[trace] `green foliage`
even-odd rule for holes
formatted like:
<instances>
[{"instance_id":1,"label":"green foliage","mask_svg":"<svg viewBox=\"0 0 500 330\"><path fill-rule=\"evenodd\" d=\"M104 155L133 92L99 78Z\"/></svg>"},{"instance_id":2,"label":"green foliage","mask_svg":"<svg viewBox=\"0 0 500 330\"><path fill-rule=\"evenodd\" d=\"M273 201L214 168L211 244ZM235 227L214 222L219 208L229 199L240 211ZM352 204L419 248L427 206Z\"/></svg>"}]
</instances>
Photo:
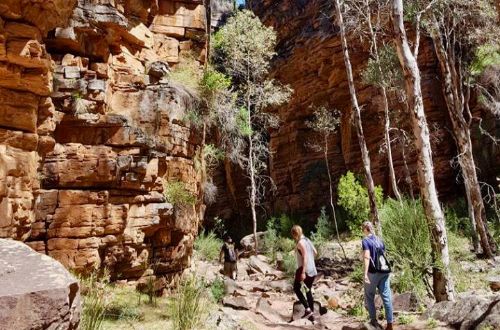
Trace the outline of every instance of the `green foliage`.
<instances>
[{"instance_id":1,"label":"green foliage","mask_svg":"<svg viewBox=\"0 0 500 330\"><path fill-rule=\"evenodd\" d=\"M385 45L379 49L379 60L372 58L369 59L366 67L362 73L362 78L365 84L372 85L380 88L384 87L388 89L393 88L398 88L404 85L403 75L397 54L395 49L393 46Z\"/></svg>"},{"instance_id":2,"label":"green foliage","mask_svg":"<svg viewBox=\"0 0 500 330\"><path fill-rule=\"evenodd\" d=\"M207 144L203 146L203 155L205 159L208 168L212 168L218 165L220 161L224 159L225 156L224 151L216 147L215 145L211 144Z\"/></svg>"},{"instance_id":3,"label":"green foliage","mask_svg":"<svg viewBox=\"0 0 500 330\"><path fill-rule=\"evenodd\" d=\"M364 282L364 265L361 263L357 263L354 269L349 275L350 280L356 283L363 284Z\"/></svg>"},{"instance_id":4,"label":"green foliage","mask_svg":"<svg viewBox=\"0 0 500 330\"><path fill-rule=\"evenodd\" d=\"M386 245L388 257L393 262L396 267L396 275L393 282L396 291L401 292L414 292L421 297L427 292L426 283L429 269L433 266L431 254L430 238L427 224L423 208L420 201L413 201L406 198L400 202L389 198L380 210L385 246Z\"/></svg>"},{"instance_id":5,"label":"green foliage","mask_svg":"<svg viewBox=\"0 0 500 330\"><path fill-rule=\"evenodd\" d=\"M223 237L227 234L227 230L225 225L224 220L216 216L213 220L213 230L219 237Z\"/></svg>"},{"instance_id":6,"label":"green foliage","mask_svg":"<svg viewBox=\"0 0 500 330\"><path fill-rule=\"evenodd\" d=\"M204 72L203 76L200 83L202 90L203 90L209 93L212 93L227 89L231 86L231 79L222 73L217 71L212 67L208 67Z\"/></svg>"},{"instance_id":7,"label":"green foliage","mask_svg":"<svg viewBox=\"0 0 500 330\"><path fill-rule=\"evenodd\" d=\"M340 123L340 113L336 110L331 111L326 108L322 106L314 110L314 117L312 121L306 122L306 126L312 129L316 132L320 133L324 135L328 135L336 131Z\"/></svg>"},{"instance_id":8,"label":"green foliage","mask_svg":"<svg viewBox=\"0 0 500 330\"><path fill-rule=\"evenodd\" d=\"M292 219L287 215L286 214L282 214L279 218L279 230L282 237L289 237L291 232L291 228L293 227L294 223Z\"/></svg>"},{"instance_id":9,"label":"green foliage","mask_svg":"<svg viewBox=\"0 0 500 330\"><path fill-rule=\"evenodd\" d=\"M412 323L415 322L415 318L413 315L409 314L402 314L398 316L398 323L401 325L407 325Z\"/></svg>"},{"instance_id":10,"label":"green foliage","mask_svg":"<svg viewBox=\"0 0 500 330\"><path fill-rule=\"evenodd\" d=\"M180 181L171 181L164 183L164 190L165 196L168 202L172 203L174 205L194 205L196 201L195 195L189 191L186 187L185 183Z\"/></svg>"},{"instance_id":11,"label":"green foliage","mask_svg":"<svg viewBox=\"0 0 500 330\"><path fill-rule=\"evenodd\" d=\"M433 329L437 327L438 325L438 324L437 320L433 319L434 318L429 318L427 321L427 326L429 329Z\"/></svg>"},{"instance_id":12,"label":"green foliage","mask_svg":"<svg viewBox=\"0 0 500 330\"><path fill-rule=\"evenodd\" d=\"M471 74L474 76L479 76L484 72L487 67L495 65L500 65L500 45L496 44L497 45L485 44L487 45L480 46L477 50L473 61L470 68Z\"/></svg>"},{"instance_id":13,"label":"green foliage","mask_svg":"<svg viewBox=\"0 0 500 330\"><path fill-rule=\"evenodd\" d=\"M467 205L465 199L460 198L445 207L444 210L446 221L447 228L455 233L464 235L469 236L471 235L471 225L470 220L468 216L468 212Z\"/></svg>"},{"instance_id":14,"label":"green foliage","mask_svg":"<svg viewBox=\"0 0 500 330\"><path fill-rule=\"evenodd\" d=\"M195 91L198 91L200 88L200 83L203 77L203 73L199 64L194 54L188 53L182 57L180 62L170 71L169 76L170 79L178 83Z\"/></svg>"},{"instance_id":15,"label":"green foliage","mask_svg":"<svg viewBox=\"0 0 500 330\"><path fill-rule=\"evenodd\" d=\"M332 224L329 220L329 218L326 213L326 207L322 206L320 216L318 217L314 232L311 235L311 240L316 248L318 252L318 257L322 256L324 251L325 244L330 240L331 235L334 233L333 229Z\"/></svg>"},{"instance_id":16,"label":"green foliage","mask_svg":"<svg viewBox=\"0 0 500 330\"><path fill-rule=\"evenodd\" d=\"M221 302L225 294L225 288L224 281L223 279L218 277L214 280L210 286L210 290L213 298L216 303L217 303Z\"/></svg>"},{"instance_id":17,"label":"green foliage","mask_svg":"<svg viewBox=\"0 0 500 330\"><path fill-rule=\"evenodd\" d=\"M196 238L194 244L195 249L203 259L208 260L218 260L221 248L223 244L222 240L216 237L215 233L212 231L205 233L203 230Z\"/></svg>"},{"instance_id":18,"label":"green foliage","mask_svg":"<svg viewBox=\"0 0 500 330\"><path fill-rule=\"evenodd\" d=\"M182 330L190 330L199 329L203 326L208 314L209 302L207 292L204 283L193 275L189 275L184 278L178 283L176 292L168 308L168 313L175 329Z\"/></svg>"},{"instance_id":19,"label":"green foliage","mask_svg":"<svg viewBox=\"0 0 500 330\"><path fill-rule=\"evenodd\" d=\"M132 289L126 288L115 288L109 287L108 290L112 294L112 298L107 306L106 305L105 316L106 320L117 320L136 321L140 321L144 319L144 313L139 309L137 305L131 303L130 299L132 298L131 295L136 295L140 298L140 293Z\"/></svg>"},{"instance_id":20,"label":"green foliage","mask_svg":"<svg viewBox=\"0 0 500 330\"><path fill-rule=\"evenodd\" d=\"M286 275L291 277L294 276L297 265L296 259L294 253L288 252L290 253L286 253L283 255L284 271Z\"/></svg>"},{"instance_id":21,"label":"green foliage","mask_svg":"<svg viewBox=\"0 0 500 330\"><path fill-rule=\"evenodd\" d=\"M270 61L275 54L276 34L273 29L265 26L251 11L245 10L236 13L236 15L228 19L227 23L213 36L213 49L216 55L224 58L226 64L225 68L231 76L239 76L246 72L252 76L252 78L264 76L267 72Z\"/></svg>"},{"instance_id":22,"label":"green foliage","mask_svg":"<svg viewBox=\"0 0 500 330\"><path fill-rule=\"evenodd\" d=\"M238 113L237 112L236 122L238 130L241 136L245 136L247 137L252 135L253 131L251 126L248 121L249 111L244 107L240 107Z\"/></svg>"},{"instance_id":23,"label":"green foliage","mask_svg":"<svg viewBox=\"0 0 500 330\"><path fill-rule=\"evenodd\" d=\"M348 314L355 317L362 319L366 318L367 313L363 303L361 300L357 302L356 303L352 308L348 310Z\"/></svg>"},{"instance_id":24,"label":"green foliage","mask_svg":"<svg viewBox=\"0 0 500 330\"><path fill-rule=\"evenodd\" d=\"M96 270L86 277L80 277L80 283L82 288L83 302L80 327L84 330L96 330L101 329L107 307L109 303L106 294L106 289L109 283L109 276L106 271L102 277Z\"/></svg>"},{"instance_id":25,"label":"green foliage","mask_svg":"<svg viewBox=\"0 0 500 330\"><path fill-rule=\"evenodd\" d=\"M361 224L370 218L370 208L369 204L368 191L355 176L352 172L349 171L341 177L337 188L338 194L338 204L343 207L345 211L349 214L350 219L348 219L347 224L352 234L353 233L359 235L361 234ZM383 195L381 187L377 186L375 188L375 194L377 205L382 205L383 199Z\"/></svg>"}]
</instances>

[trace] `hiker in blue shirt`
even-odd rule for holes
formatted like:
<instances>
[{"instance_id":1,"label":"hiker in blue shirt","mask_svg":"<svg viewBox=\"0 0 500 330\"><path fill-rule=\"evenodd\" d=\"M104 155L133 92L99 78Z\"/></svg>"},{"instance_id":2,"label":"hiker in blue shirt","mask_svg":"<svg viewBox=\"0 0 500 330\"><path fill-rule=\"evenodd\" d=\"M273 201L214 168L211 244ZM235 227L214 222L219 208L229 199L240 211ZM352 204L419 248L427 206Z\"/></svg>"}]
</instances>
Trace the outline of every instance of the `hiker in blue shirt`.
<instances>
[{"instance_id":1,"label":"hiker in blue shirt","mask_svg":"<svg viewBox=\"0 0 500 330\"><path fill-rule=\"evenodd\" d=\"M370 325L377 327L381 327L376 318L375 296L377 288L382 299L385 311L387 322L386 330L393 330L393 318L392 295L390 284L390 266L385 257L385 246L381 239L374 234L374 228L372 222L365 221L362 226L364 237L362 241L362 254L364 265L364 291L365 305L369 313L370 319Z\"/></svg>"}]
</instances>

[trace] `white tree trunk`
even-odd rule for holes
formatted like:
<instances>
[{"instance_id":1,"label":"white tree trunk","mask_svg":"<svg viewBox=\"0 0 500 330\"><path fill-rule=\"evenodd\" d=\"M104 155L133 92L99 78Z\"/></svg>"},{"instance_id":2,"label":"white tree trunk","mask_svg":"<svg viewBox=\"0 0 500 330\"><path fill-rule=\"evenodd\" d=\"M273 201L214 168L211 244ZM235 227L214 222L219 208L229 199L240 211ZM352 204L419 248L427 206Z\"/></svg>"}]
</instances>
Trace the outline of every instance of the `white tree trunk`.
<instances>
[{"instance_id":1,"label":"white tree trunk","mask_svg":"<svg viewBox=\"0 0 500 330\"><path fill-rule=\"evenodd\" d=\"M250 134L248 138L249 138L249 152L248 167L250 179L250 204L252 216L253 233L254 239L254 244L255 254L259 253L258 252L257 222L256 208L257 200L257 192L255 172L254 152L253 145L252 134ZM253 127L250 125L252 124L250 108L250 104L249 100L247 105L248 113L248 123L249 127Z\"/></svg>"},{"instance_id":2,"label":"white tree trunk","mask_svg":"<svg viewBox=\"0 0 500 330\"><path fill-rule=\"evenodd\" d=\"M409 46L403 19L403 0L393 0L393 24L398 56L404 73L406 90L409 101L412 127L415 138L415 145L418 156L418 177L421 197L430 232L433 261L437 264L433 268L433 286L434 296L437 301L454 300L454 287L450 271L448 244L444 215L439 202L434 178L430 139L429 131L425 116L420 81L420 72L415 58Z\"/></svg>"},{"instance_id":3,"label":"white tree trunk","mask_svg":"<svg viewBox=\"0 0 500 330\"><path fill-rule=\"evenodd\" d=\"M354 118L358 140L361 150L363 164L365 172L365 177L368 190L371 219L377 229L378 233L381 234L382 232L375 195L375 188L372 176L371 174L369 153L364 136L359 105L358 104L353 77L352 68L350 61L347 42L339 0L335 0L335 3L337 20L340 30L340 35L342 43L343 55L347 74L348 82L352 105L354 109Z\"/></svg>"},{"instance_id":4,"label":"white tree trunk","mask_svg":"<svg viewBox=\"0 0 500 330\"><path fill-rule=\"evenodd\" d=\"M329 165L328 156L328 136L326 133L324 136L324 153L325 163L327 171L329 182L330 204L332 211L337 238L339 246L340 246L345 260L347 260L347 257L343 246L341 242L338 227L333 198L333 185L332 178Z\"/></svg>"},{"instance_id":5,"label":"white tree trunk","mask_svg":"<svg viewBox=\"0 0 500 330\"><path fill-rule=\"evenodd\" d=\"M453 133L459 153L458 160L460 164L470 210L472 210L471 219L477 230L483 252L487 257L492 258L496 251L496 247L487 227L485 209L477 176L472 149L472 144L470 136L470 128L464 116L465 107L463 94L461 86L462 82L456 70L454 61L452 57L448 55L441 38L440 31L436 18L432 19L431 36L442 73L443 92L446 102L449 115L452 123Z\"/></svg>"}]
</instances>

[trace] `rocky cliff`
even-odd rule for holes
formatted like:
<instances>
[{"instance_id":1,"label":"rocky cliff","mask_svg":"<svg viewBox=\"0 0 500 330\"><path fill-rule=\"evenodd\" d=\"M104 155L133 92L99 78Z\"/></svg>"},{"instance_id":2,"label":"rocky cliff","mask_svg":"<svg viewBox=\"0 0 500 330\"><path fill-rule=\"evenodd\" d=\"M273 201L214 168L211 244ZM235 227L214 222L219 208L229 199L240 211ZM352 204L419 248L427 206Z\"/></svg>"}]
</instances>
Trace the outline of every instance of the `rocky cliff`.
<instances>
[{"instance_id":1,"label":"rocky cliff","mask_svg":"<svg viewBox=\"0 0 500 330\"><path fill-rule=\"evenodd\" d=\"M171 205L163 195L165 182L181 181L192 194L199 194L199 176L193 163L200 138L184 119L197 98L188 89L168 79L169 68L176 65L185 53L203 63L205 55L205 11L201 1L59 0L41 1L29 0L7 0L0 4L0 156L0 236L24 241L36 250L54 257L67 267L80 271L106 266L114 278L138 278L144 275L150 264L154 262L157 274L177 272L187 267L199 221L204 211L204 205Z\"/></svg>"},{"instance_id":2,"label":"rocky cliff","mask_svg":"<svg viewBox=\"0 0 500 330\"><path fill-rule=\"evenodd\" d=\"M341 111L341 121L339 131L330 138L329 161L335 186L340 176L349 170L359 173L363 173L360 151L355 129L350 118L351 106L338 26L333 17L333 2L325 0L252 0L249 5L265 24L274 28L278 35L277 56L273 63L273 74L275 78L292 87L294 92L290 103L276 110L281 120L279 129L271 132L270 143L272 154L269 169L277 188L269 213L287 213L299 217L313 218L317 216L321 207L328 204L328 179L322 152L318 152L306 146L316 139L313 131L306 126L306 121L311 120L314 106L323 106ZM432 134L432 146L436 182L442 202L460 193L461 187L457 174L457 166L453 167L450 161L456 156L456 148L451 133L451 126L442 95L438 64L430 40L423 38L418 62L422 73L422 85L427 118ZM380 151L384 141L384 113L380 91L373 87L361 84L361 72L366 66L369 57L367 45L354 36L350 36L350 54L359 101L362 106L362 118L365 136L370 154L372 173L376 184L382 186L386 194L392 194L386 153ZM399 144L393 144L392 148L395 170L400 189L408 194L410 187L406 184L402 149ZM394 127L405 128L412 135L404 108L392 94L390 106ZM488 148L487 156L479 146L478 166L485 169L481 174L486 174L484 181L491 180L491 169L498 169L495 158L499 151L493 152ZM227 195L220 198L225 202L216 207L217 211L235 219L242 210L228 209L228 201L240 201L239 206L244 205L242 196ZM416 156L410 145L405 151L415 190L417 189ZM230 187L235 178L229 179L227 172L219 177L220 183ZM475 133L476 146L484 145L485 138Z\"/></svg>"}]
</instances>

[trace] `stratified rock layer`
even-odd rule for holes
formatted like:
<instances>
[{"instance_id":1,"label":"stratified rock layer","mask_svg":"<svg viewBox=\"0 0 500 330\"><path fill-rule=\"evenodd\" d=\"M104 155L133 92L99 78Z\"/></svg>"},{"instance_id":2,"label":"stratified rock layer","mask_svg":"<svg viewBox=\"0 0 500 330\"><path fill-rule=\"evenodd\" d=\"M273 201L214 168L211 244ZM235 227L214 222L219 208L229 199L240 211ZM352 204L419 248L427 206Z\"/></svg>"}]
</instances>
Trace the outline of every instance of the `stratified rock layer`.
<instances>
[{"instance_id":1,"label":"stratified rock layer","mask_svg":"<svg viewBox=\"0 0 500 330\"><path fill-rule=\"evenodd\" d=\"M25 241L34 249L54 257L67 267L84 273L106 265L113 278L137 279L144 275L152 263L157 274L178 272L187 267L199 221L204 211L204 205L171 205L164 196L165 182L181 181L187 190L197 196L199 192L199 176L193 165L200 139L186 121L186 113L196 105L196 96L184 87L169 80L168 71L186 55L203 62L205 45L205 11L201 1L107 1L91 0L38 2L40 1L6 1L0 7L0 236Z\"/></svg>"},{"instance_id":2,"label":"stratified rock layer","mask_svg":"<svg viewBox=\"0 0 500 330\"><path fill-rule=\"evenodd\" d=\"M80 304L80 293L78 281L58 262L47 256L34 251L23 243L11 240L0 239L0 329L18 329L22 330L35 329L78 329L81 309Z\"/></svg>"}]
</instances>

